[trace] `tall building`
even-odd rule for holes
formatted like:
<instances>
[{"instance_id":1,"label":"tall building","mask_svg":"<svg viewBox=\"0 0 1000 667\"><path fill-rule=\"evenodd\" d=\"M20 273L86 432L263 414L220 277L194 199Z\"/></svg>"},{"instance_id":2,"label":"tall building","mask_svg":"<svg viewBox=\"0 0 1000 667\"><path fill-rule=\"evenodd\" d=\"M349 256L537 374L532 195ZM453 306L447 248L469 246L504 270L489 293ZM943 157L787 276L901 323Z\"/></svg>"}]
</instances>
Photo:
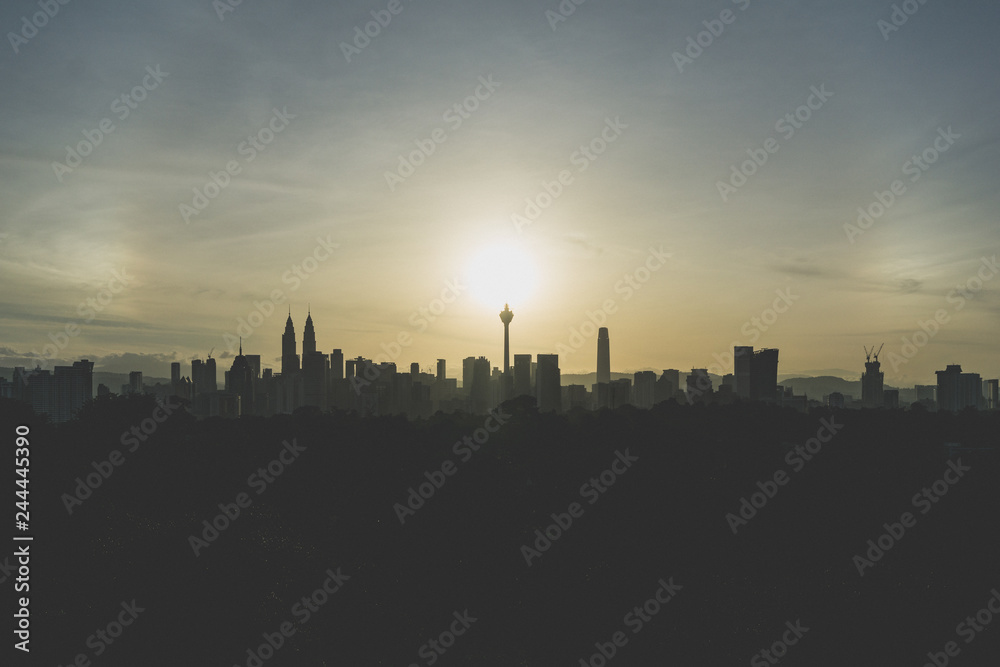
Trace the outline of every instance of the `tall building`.
<instances>
[{"instance_id":1,"label":"tall building","mask_svg":"<svg viewBox=\"0 0 1000 667\"><path fill-rule=\"evenodd\" d=\"M474 413L481 414L486 412L493 407L493 396L491 379L492 373L489 361L486 357L481 356L473 360L473 367L470 392L471 409Z\"/></svg>"},{"instance_id":2,"label":"tall building","mask_svg":"<svg viewBox=\"0 0 1000 667\"><path fill-rule=\"evenodd\" d=\"M607 327L601 327L598 334L597 349L597 370L596 381L598 384L603 383L608 383L611 381L610 366L610 355L609 332Z\"/></svg>"},{"instance_id":3,"label":"tall building","mask_svg":"<svg viewBox=\"0 0 1000 667\"><path fill-rule=\"evenodd\" d=\"M72 366L55 366L53 375L54 405L53 420L59 422L69 421L74 415L85 403L93 398L93 370L94 362L85 359L73 363Z\"/></svg>"},{"instance_id":4,"label":"tall building","mask_svg":"<svg viewBox=\"0 0 1000 667\"><path fill-rule=\"evenodd\" d=\"M746 400L750 400L751 396L751 371L753 355L753 346L734 346L734 392L737 397Z\"/></svg>"},{"instance_id":5,"label":"tall building","mask_svg":"<svg viewBox=\"0 0 1000 667\"><path fill-rule=\"evenodd\" d=\"M438 359L436 367L436 380L439 382L444 382L446 379L446 359Z\"/></svg>"},{"instance_id":6,"label":"tall building","mask_svg":"<svg viewBox=\"0 0 1000 667\"><path fill-rule=\"evenodd\" d=\"M129 373L129 392L139 394L143 393L143 373L140 371L133 371Z\"/></svg>"},{"instance_id":7,"label":"tall building","mask_svg":"<svg viewBox=\"0 0 1000 667\"><path fill-rule=\"evenodd\" d=\"M755 351L752 346L734 346L734 358L733 391L736 397L744 400L774 402L778 400L779 395L777 381L777 371L779 350L767 348Z\"/></svg>"},{"instance_id":8,"label":"tall building","mask_svg":"<svg viewBox=\"0 0 1000 667\"><path fill-rule=\"evenodd\" d=\"M937 401L939 409L955 412L971 407L976 409L980 407L982 392L982 382L979 374L971 373L963 373L960 365L948 365L944 371L936 371L937 381Z\"/></svg>"},{"instance_id":9,"label":"tall building","mask_svg":"<svg viewBox=\"0 0 1000 667\"><path fill-rule=\"evenodd\" d=\"M242 343L240 342L239 354L235 357L230 370L226 375L226 391L233 394L239 398L238 414L243 415L252 413L255 401L253 369L242 351Z\"/></svg>"},{"instance_id":10,"label":"tall building","mask_svg":"<svg viewBox=\"0 0 1000 667\"><path fill-rule=\"evenodd\" d=\"M302 367L301 371L303 392L303 405L318 407L324 410L328 408L327 390L328 378L328 358L324 353L313 350L312 352L304 353L302 357Z\"/></svg>"},{"instance_id":11,"label":"tall building","mask_svg":"<svg viewBox=\"0 0 1000 667\"><path fill-rule=\"evenodd\" d=\"M313 353L317 351L316 344L316 340L314 327L310 311L307 315L307 319L305 324L302 351L302 356Z\"/></svg>"},{"instance_id":12,"label":"tall building","mask_svg":"<svg viewBox=\"0 0 1000 667\"><path fill-rule=\"evenodd\" d=\"M531 375L532 356L529 354L518 354L514 356L514 396L533 396L532 388Z\"/></svg>"},{"instance_id":13,"label":"tall building","mask_svg":"<svg viewBox=\"0 0 1000 667\"><path fill-rule=\"evenodd\" d=\"M253 373L254 380L258 380L261 376L261 359L260 355L244 355Z\"/></svg>"},{"instance_id":14,"label":"tall building","mask_svg":"<svg viewBox=\"0 0 1000 667\"><path fill-rule=\"evenodd\" d=\"M642 371L634 373L633 381L634 395L633 404L639 408L649 409L654 405L655 395L655 389L657 380L656 373L652 371Z\"/></svg>"},{"instance_id":15,"label":"tall building","mask_svg":"<svg viewBox=\"0 0 1000 667\"><path fill-rule=\"evenodd\" d=\"M778 400L777 374L779 350L766 348L755 352L752 358L751 369L750 396L751 400L773 402Z\"/></svg>"},{"instance_id":16,"label":"tall building","mask_svg":"<svg viewBox=\"0 0 1000 667\"><path fill-rule=\"evenodd\" d=\"M883 407L891 409L895 409L899 408L899 393L898 389L886 389L883 393Z\"/></svg>"},{"instance_id":17,"label":"tall building","mask_svg":"<svg viewBox=\"0 0 1000 667\"><path fill-rule=\"evenodd\" d=\"M296 351L297 347L295 336L293 323L289 312L282 338L282 347L281 374L286 377L292 374L299 372L300 368L298 355Z\"/></svg>"},{"instance_id":18,"label":"tall building","mask_svg":"<svg viewBox=\"0 0 1000 667\"><path fill-rule=\"evenodd\" d=\"M862 393L862 408L876 408L884 406L884 374L880 369L880 364L878 356L882 349L880 345L879 351L872 353L866 349L866 355L865 372L861 375Z\"/></svg>"},{"instance_id":19,"label":"tall building","mask_svg":"<svg viewBox=\"0 0 1000 667\"><path fill-rule=\"evenodd\" d=\"M560 372L557 354L537 354L536 386L536 397L539 411L561 411L561 400L562 396Z\"/></svg>"},{"instance_id":20,"label":"tall building","mask_svg":"<svg viewBox=\"0 0 1000 667\"><path fill-rule=\"evenodd\" d=\"M330 368L331 378L334 380L342 380L345 376L345 368L343 351L340 349L334 349L330 356Z\"/></svg>"},{"instance_id":21,"label":"tall building","mask_svg":"<svg viewBox=\"0 0 1000 667\"><path fill-rule=\"evenodd\" d=\"M679 387L679 371L671 369L672 370L664 370L663 374L657 379L654 391L654 404L664 402L675 398Z\"/></svg>"},{"instance_id":22,"label":"tall building","mask_svg":"<svg viewBox=\"0 0 1000 667\"><path fill-rule=\"evenodd\" d=\"M192 391L195 396L200 395L205 392L204 385L204 361L197 359L191 360L191 371Z\"/></svg>"},{"instance_id":23,"label":"tall building","mask_svg":"<svg viewBox=\"0 0 1000 667\"><path fill-rule=\"evenodd\" d=\"M1000 380L996 379L984 380L984 390L983 394L985 399L985 407L989 410L995 410L1000 409Z\"/></svg>"},{"instance_id":24,"label":"tall building","mask_svg":"<svg viewBox=\"0 0 1000 667\"><path fill-rule=\"evenodd\" d=\"M180 382L181 376L181 366L179 362L171 362L171 382L173 386Z\"/></svg>"},{"instance_id":25,"label":"tall building","mask_svg":"<svg viewBox=\"0 0 1000 667\"><path fill-rule=\"evenodd\" d=\"M204 392L214 392L218 390L216 359L209 356L205 362L203 378Z\"/></svg>"},{"instance_id":26,"label":"tall building","mask_svg":"<svg viewBox=\"0 0 1000 667\"><path fill-rule=\"evenodd\" d=\"M463 361L462 387L465 394L471 394L473 382L473 378L475 362L476 361L475 357L466 357Z\"/></svg>"},{"instance_id":27,"label":"tall building","mask_svg":"<svg viewBox=\"0 0 1000 667\"><path fill-rule=\"evenodd\" d=\"M626 378L621 378L608 383L608 407L615 409L631 403L632 385L632 381Z\"/></svg>"}]
</instances>

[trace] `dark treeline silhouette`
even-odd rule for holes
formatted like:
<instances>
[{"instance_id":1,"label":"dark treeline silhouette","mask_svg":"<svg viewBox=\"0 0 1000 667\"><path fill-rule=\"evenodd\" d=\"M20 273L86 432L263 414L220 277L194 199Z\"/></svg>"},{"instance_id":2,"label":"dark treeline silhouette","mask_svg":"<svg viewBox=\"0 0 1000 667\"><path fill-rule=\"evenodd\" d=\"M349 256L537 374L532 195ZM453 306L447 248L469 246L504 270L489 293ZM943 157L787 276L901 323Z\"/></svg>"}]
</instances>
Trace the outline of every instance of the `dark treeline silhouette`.
<instances>
[{"instance_id":1,"label":"dark treeline silhouette","mask_svg":"<svg viewBox=\"0 0 1000 667\"><path fill-rule=\"evenodd\" d=\"M608 665L742 665L782 636L786 622L800 620L810 631L788 652L787 665L919 665L950 641L960 642L962 665L984 665L1000 644L1000 628L988 628L968 646L954 633L957 623L981 609L1000 580L998 464L995 447L1000 412L813 411L807 414L760 404L696 405L660 404L653 409L541 414L525 402L507 404L509 419L465 462L452 446L484 425L484 415L450 414L417 421L304 411L284 417L198 420L178 410L131 452L121 435L150 417L157 407L150 396L100 398L87 404L75 420L55 426L28 413L24 404L0 400L0 416L9 435L17 422L32 424L33 659L66 665L83 652L97 665L247 665L247 652L289 620L297 631L264 665L428 665L417 651L467 608L476 621L440 659L439 664L487 667L578 665L621 630L629 639ZM791 478L734 536L725 518L780 469ZM853 560L907 511L917 522L861 578ZM121 602L134 600L145 611L97 658L86 638L116 618ZM196 557L188 541L242 492L253 502ZM394 509L448 459L457 469L402 526ZM655 595L660 578L684 586L637 634L622 622L626 614ZM521 551L575 501L584 513L528 567ZM925 516L910 501L958 459L970 469ZM290 610L338 568L351 578L303 625ZM69 515L63 499L116 449L125 460ZM830 420L844 426L798 473L785 461L788 451L812 437ZM625 449L637 460L591 505L580 487L607 469ZM304 449L260 494L247 480L292 441ZM948 453L946 441L968 447Z\"/></svg>"}]
</instances>

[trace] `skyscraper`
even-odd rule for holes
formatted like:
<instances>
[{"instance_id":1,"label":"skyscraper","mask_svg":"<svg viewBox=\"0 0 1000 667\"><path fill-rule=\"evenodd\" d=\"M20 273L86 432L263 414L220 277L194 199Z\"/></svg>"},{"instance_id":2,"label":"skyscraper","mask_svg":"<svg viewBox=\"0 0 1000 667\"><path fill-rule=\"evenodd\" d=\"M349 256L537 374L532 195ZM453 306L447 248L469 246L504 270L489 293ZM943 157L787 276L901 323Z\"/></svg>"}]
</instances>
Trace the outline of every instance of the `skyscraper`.
<instances>
[{"instance_id":1,"label":"skyscraper","mask_svg":"<svg viewBox=\"0 0 1000 667\"><path fill-rule=\"evenodd\" d=\"M72 366L56 366L52 377L54 394L53 401L55 410L52 415L54 421L61 422L70 420L73 416L85 403L93 398L93 370L94 362L86 359L72 363Z\"/></svg>"},{"instance_id":2,"label":"skyscraper","mask_svg":"<svg viewBox=\"0 0 1000 667\"><path fill-rule=\"evenodd\" d=\"M960 365L948 365L944 371L936 371L937 381L937 400L939 409L955 412L971 407L979 409L982 396L982 383L980 375L975 373L963 373Z\"/></svg>"},{"instance_id":3,"label":"skyscraper","mask_svg":"<svg viewBox=\"0 0 1000 667\"><path fill-rule=\"evenodd\" d=\"M514 397L521 396L532 396L531 383L531 370L532 358L530 354L518 354L514 356Z\"/></svg>"},{"instance_id":4,"label":"skyscraper","mask_svg":"<svg viewBox=\"0 0 1000 667\"><path fill-rule=\"evenodd\" d=\"M313 351L308 353L304 353L302 359L303 405L318 407L322 409L328 408L327 392L328 358L323 352Z\"/></svg>"},{"instance_id":5,"label":"skyscraper","mask_svg":"<svg viewBox=\"0 0 1000 667\"><path fill-rule=\"evenodd\" d=\"M481 357L474 359L472 366L472 373L470 394L471 406L472 412L480 414L485 413L492 407L491 376L491 371L489 360L485 357Z\"/></svg>"},{"instance_id":6,"label":"skyscraper","mask_svg":"<svg viewBox=\"0 0 1000 667\"><path fill-rule=\"evenodd\" d=\"M746 400L750 400L751 386L751 370L753 354L753 346L734 346L734 392L737 397Z\"/></svg>"},{"instance_id":7,"label":"skyscraper","mask_svg":"<svg viewBox=\"0 0 1000 667\"><path fill-rule=\"evenodd\" d=\"M753 346L734 346L734 369L733 378L734 384L733 391L736 396L744 400L775 402L778 398L777 371L779 350L766 348L755 352Z\"/></svg>"},{"instance_id":8,"label":"skyscraper","mask_svg":"<svg viewBox=\"0 0 1000 667\"><path fill-rule=\"evenodd\" d=\"M983 394L985 399L985 408L989 410L995 410L1000 409L1000 380L996 379L984 380L984 390Z\"/></svg>"},{"instance_id":9,"label":"skyscraper","mask_svg":"<svg viewBox=\"0 0 1000 667\"><path fill-rule=\"evenodd\" d=\"M205 392L214 392L218 390L216 360L210 356L206 359L203 374L203 383Z\"/></svg>"},{"instance_id":10,"label":"skyscraper","mask_svg":"<svg viewBox=\"0 0 1000 667\"><path fill-rule=\"evenodd\" d=\"M609 332L607 327L601 327L599 330L597 346L597 372L596 379L597 383L607 383L611 382L610 365Z\"/></svg>"},{"instance_id":11,"label":"skyscraper","mask_svg":"<svg viewBox=\"0 0 1000 667\"><path fill-rule=\"evenodd\" d=\"M436 369L436 380L439 382L444 382L446 378L446 359L438 359Z\"/></svg>"},{"instance_id":12,"label":"skyscraper","mask_svg":"<svg viewBox=\"0 0 1000 667\"><path fill-rule=\"evenodd\" d=\"M334 349L330 356L330 368L331 378L334 380L339 380L344 378L345 367L343 351L340 349Z\"/></svg>"},{"instance_id":13,"label":"skyscraper","mask_svg":"<svg viewBox=\"0 0 1000 667\"><path fill-rule=\"evenodd\" d=\"M242 350L242 343L240 343L239 354L235 357L230 370L226 375L227 381L226 390L239 397L239 406L238 415L252 414L255 399L253 370Z\"/></svg>"},{"instance_id":14,"label":"skyscraper","mask_svg":"<svg viewBox=\"0 0 1000 667\"><path fill-rule=\"evenodd\" d=\"M767 348L755 351L751 363L751 381L750 396L751 400L773 402L778 399L777 371L778 365L779 350Z\"/></svg>"},{"instance_id":15,"label":"skyscraper","mask_svg":"<svg viewBox=\"0 0 1000 667\"><path fill-rule=\"evenodd\" d=\"M536 395L539 411L561 411L561 400L562 396L560 372L557 354L537 354L536 384Z\"/></svg>"},{"instance_id":16,"label":"skyscraper","mask_svg":"<svg viewBox=\"0 0 1000 667\"><path fill-rule=\"evenodd\" d=\"M874 353L874 360L871 352L866 351L866 355L865 372L861 375L862 393L862 408L877 408L884 406L884 373L880 371L880 363L878 360L878 352Z\"/></svg>"},{"instance_id":17,"label":"skyscraper","mask_svg":"<svg viewBox=\"0 0 1000 667\"><path fill-rule=\"evenodd\" d=\"M633 404L637 407L642 408L652 408L654 401L654 395L657 378L655 372L651 371L641 371L635 373L633 382L634 396Z\"/></svg>"},{"instance_id":18,"label":"skyscraper","mask_svg":"<svg viewBox=\"0 0 1000 667\"><path fill-rule=\"evenodd\" d=\"M133 371L129 373L129 392L139 394L143 393L143 373L140 371Z\"/></svg>"},{"instance_id":19,"label":"skyscraper","mask_svg":"<svg viewBox=\"0 0 1000 667\"><path fill-rule=\"evenodd\" d=\"M315 332L312 319L311 318L311 311L307 315L307 319L305 324L302 351L303 359L306 355L317 352Z\"/></svg>"},{"instance_id":20,"label":"skyscraper","mask_svg":"<svg viewBox=\"0 0 1000 667\"><path fill-rule=\"evenodd\" d=\"M300 370L299 362L299 358L296 352L296 343L293 323L289 311L289 315L287 319L284 332L282 336L282 346L281 375L286 376L296 373Z\"/></svg>"},{"instance_id":21,"label":"skyscraper","mask_svg":"<svg viewBox=\"0 0 1000 667\"><path fill-rule=\"evenodd\" d=\"M191 361L191 371L192 391L195 396L200 395L206 391L204 387L204 361L196 359Z\"/></svg>"}]
</instances>

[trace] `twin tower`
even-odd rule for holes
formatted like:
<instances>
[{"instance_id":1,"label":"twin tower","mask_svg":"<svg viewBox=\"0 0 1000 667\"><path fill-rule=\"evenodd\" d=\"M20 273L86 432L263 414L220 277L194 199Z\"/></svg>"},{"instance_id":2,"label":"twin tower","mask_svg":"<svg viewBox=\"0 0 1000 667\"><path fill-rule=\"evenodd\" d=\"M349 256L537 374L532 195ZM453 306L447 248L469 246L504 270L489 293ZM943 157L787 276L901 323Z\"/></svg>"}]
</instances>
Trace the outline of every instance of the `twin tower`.
<instances>
[{"instance_id":1,"label":"twin tower","mask_svg":"<svg viewBox=\"0 0 1000 667\"><path fill-rule=\"evenodd\" d=\"M287 377L301 371L300 357L297 353L294 328L290 311L282 338L281 374ZM310 312L307 316L304 332L302 350L303 357L316 352L316 341L314 327Z\"/></svg>"}]
</instances>

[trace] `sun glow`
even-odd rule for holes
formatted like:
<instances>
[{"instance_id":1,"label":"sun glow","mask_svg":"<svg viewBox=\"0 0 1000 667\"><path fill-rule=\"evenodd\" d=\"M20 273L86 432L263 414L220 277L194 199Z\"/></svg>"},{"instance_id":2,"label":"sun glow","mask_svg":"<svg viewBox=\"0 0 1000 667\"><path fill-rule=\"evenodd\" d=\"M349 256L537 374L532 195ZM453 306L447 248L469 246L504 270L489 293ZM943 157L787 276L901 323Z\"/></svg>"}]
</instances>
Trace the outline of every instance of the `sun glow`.
<instances>
[{"instance_id":1,"label":"sun glow","mask_svg":"<svg viewBox=\"0 0 1000 667\"><path fill-rule=\"evenodd\" d=\"M466 267L465 275L471 296L485 306L492 308L502 308L505 303L509 303L513 307L522 305L530 299L537 287L537 269L535 260L520 245L493 245L473 255Z\"/></svg>"}]
</instances>

